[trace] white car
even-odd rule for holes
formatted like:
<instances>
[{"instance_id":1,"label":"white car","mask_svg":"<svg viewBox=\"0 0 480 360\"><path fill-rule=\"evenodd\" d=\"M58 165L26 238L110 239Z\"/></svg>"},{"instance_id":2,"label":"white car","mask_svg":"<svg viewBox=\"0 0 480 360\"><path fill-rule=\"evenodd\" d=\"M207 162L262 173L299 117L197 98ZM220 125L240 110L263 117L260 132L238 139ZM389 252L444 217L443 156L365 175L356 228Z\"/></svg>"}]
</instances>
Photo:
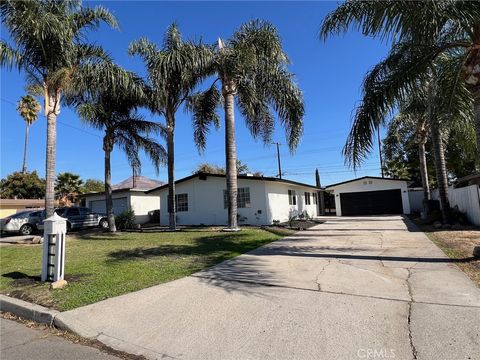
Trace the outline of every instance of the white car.
<instances>
[{"instance_id":1,"label":"white car","mask_svg":"<svg viewBox=\"0 0 480 360\"><path fill-rule=\"evenodd\" d=\"M22 235L30 235L38 231L38 225L43 219L43 209L36 209L34 210L29 210L20 212L6 217L0 220L0 231L7 233L18 233Z\"/></svg>"}]
</instances>

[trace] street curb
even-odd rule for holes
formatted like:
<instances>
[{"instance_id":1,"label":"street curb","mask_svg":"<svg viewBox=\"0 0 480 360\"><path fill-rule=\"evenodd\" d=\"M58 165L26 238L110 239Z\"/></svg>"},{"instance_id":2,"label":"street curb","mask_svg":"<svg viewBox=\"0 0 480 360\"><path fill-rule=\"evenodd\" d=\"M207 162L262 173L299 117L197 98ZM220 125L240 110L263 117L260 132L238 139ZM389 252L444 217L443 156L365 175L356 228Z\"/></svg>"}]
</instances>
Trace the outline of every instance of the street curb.
<instances>
[{"instance_id":1,"label":"street curb","mask_svg":"<svg viewBox=\"0 0 480 360\"><path fill-rule=\"evenodd\" d=\"M57 315L53 320L53 324L57 329L65 330L78 335L84 338L92 339L92 340L96 339L101 334L97 332L79 322L72 321L70 317L69 312L64 312Z\"/></svg>"},{"instance_id":2,"label":"street curb","mask_svg":"<svg viewBox=\"0 0 480 360\"><path fill-rule=\"evenodd\" d=\"M55 310L49 309L39 305L30 303L25 301L0 294L0 310L4 312L10 312L22 318L51 326L54 324L54 319L60 312Z\"/></svg>"}]
</instances>

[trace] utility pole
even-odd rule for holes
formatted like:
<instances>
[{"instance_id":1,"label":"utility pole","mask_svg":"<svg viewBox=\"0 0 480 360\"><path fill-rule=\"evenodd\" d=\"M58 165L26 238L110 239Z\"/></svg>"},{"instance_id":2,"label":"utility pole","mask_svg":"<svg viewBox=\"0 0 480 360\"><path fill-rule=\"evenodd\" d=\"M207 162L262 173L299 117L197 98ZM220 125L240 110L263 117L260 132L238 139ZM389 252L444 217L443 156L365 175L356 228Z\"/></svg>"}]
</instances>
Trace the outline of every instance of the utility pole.
<instances>
[{"instance_id":1,"label":"utility pole","mask_svg":"<svg viewBox=\"0 0 480 360\"><path fill-rule=\"evenodd\" d=\"M317 206L319 211L318 212L319 215L325 215L325 204L324 191L321 187L320 176L318 169L315 170L316 185L319 190L317 192L317 198L318 202Z\"/></svg>"},{"instance_id":2,"label":"utility pole","mask_svg":"<svg viewBox=\"0 0 480 360\"><path fill-rule=\"evenodd\" d=\"M379 152L379 157L381 169L381 177L384 178L383 160L382 157L381 141L380 134L380 126L378 126L377 129L378 142Z\"/></svg>"},{"instance_id":3,"label":"utility pole","mask_svg":"<svg viewBox=\"0 0 480 360\"><path fill-rule=\"evenodd\" d=\"M272 143L275 144L276 144L277 149L277 153L278 171L278 175L276 175L280 178L278 179L282 179L281 162L280 157L280 153L279 148L280 144L277 142Z\"/></svg>"}]
</instances>

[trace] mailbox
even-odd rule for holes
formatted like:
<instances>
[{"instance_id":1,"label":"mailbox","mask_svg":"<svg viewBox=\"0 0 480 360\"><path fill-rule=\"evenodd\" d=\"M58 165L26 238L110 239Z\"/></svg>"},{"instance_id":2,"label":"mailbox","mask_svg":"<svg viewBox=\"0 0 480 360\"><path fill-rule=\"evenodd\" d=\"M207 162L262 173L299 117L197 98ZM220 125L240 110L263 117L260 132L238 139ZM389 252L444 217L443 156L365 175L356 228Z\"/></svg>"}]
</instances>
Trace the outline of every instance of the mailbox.
<instances>
[{"instance_id":1,"label":"mailbox","mask_svg":"<svg viewBox=\"0 0 480 360\"><path fill-rule=\"evenodd\" d=\"M44 231L43 254L42 268L41 281L46 281L55 282L64 279L65 255L66 225L66 219L61 217L54 213L54 215L44 220Z\"/></svg>"}]
</instances>

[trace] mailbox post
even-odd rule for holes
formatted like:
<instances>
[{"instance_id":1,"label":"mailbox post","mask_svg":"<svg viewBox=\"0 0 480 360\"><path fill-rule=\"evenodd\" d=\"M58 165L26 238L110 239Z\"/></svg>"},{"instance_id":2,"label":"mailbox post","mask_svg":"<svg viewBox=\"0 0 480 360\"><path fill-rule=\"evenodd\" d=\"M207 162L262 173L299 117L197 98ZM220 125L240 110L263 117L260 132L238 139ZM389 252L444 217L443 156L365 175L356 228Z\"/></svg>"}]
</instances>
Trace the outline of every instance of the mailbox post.
<instances>
[{"instance_id":1,"label":"mailbox post","mask_svg":"<svg viewBox=\"0 0 480 360\"><path fill-rule=\"evenodd\" d=\"M57 282L64 279L65 255L66 220L54 213L54 215L44 221L44 231L43 254L41 281Z\"/></svg>"}]
</instances>

